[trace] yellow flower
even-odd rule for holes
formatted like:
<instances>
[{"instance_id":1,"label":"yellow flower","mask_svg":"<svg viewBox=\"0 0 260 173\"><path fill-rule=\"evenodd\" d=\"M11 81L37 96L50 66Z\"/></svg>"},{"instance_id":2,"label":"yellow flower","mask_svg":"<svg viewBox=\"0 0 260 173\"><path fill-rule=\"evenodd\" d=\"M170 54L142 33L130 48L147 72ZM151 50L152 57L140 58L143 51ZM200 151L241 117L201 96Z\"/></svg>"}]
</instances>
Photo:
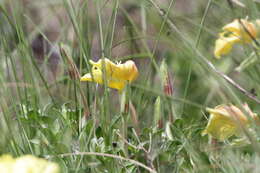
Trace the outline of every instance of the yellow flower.
<instances>
[{"instance_id":1,"label":"yellow flower","mask_svg":"<svg viewBox=\"0 0 260 173\"><path fill-rule=\"evenodd\" d=\"M0 169L2 173L13 173L12 169L13 165L13 163L16 161L9 155L4 155L0 157Z\"/></svg>"},{"instance_id":2,"label":"yellow flower","mask_svg":"<svg viewBox=\"0 0 260 173\"><path fill-rule=\"evenodd\" d=\"M252 42L252 38L256 38L257 36L257 26L254 24L243 19L239 20L242 22L240 23L237 19L233 21L233 22L226 25L222 28L223 30L223 32L219 34L219 38L217 39L215 43L215 47L214 54L216 58L219 58L223 55L225 55L229 53L235 43L250 43Z\"/></svg>"},{"instance_id":3,"label":"yellow flower","mask_svg":"<svg viewBox=\"0 0 260 173\"><path fill-rule=\"evenodd\" d=\"M247 115L251 116L252 118L257 120L258 119L256 114L251 111L247 104L244 104L243 107L247 114L246 116L238 107L237 107L233 105L220 105L214 108L215 109L208 108L207 110L210 114L210 118L206 128L202 133L202 135L204 135L208 134L214 138L215 138L221 141L225 140L234 135L238 135L237 136L241 134L241 127L246 127L249 123L250 122L247 117Z\"/></svg>"},{"instance_id":4,"label":"yellow flower","mask_svg":"<svg viewBox=\"0 0 260 173\"><path fill-rule=\"evenodd\" d=\"M27 155L20 157L16 159L9 155L4 155L0 157L0 167L1 173L58 173L60 172L59 167L56 163L48 162L47 160L39 158L36 157L31 155Z\"/></svg>"},{"instance_id":5,"label":"yellow flower","mask_svg":"<svg viewBox=\"0 0 260 173\"><path fill-rule=\"evenodd\" d=\"M231 50L233 46L233 44L240 42L238 41L240 40L236 38L238 37L220 37L220 38L216 40L215 44L215 48L214 53L215 57L219 59L223 55L224 55L228 54Z\"/></svg>"},{"instance_id":6,"label":"yellow flower","mask_svg":"<svg viewBox=\"0 0 260 173\"><path fill-rule=\"evenodd\" d=\"M122 64L121 63L117 64L113 63L113 62L106 58L102 59L101 59L97 62L90 60L90 64L92 65L91 73L87 73L79 80L84 81L92 81L101 84L105 83L102 81L105 79L107 83L108 87L120 90L122 90L129 81L130 83L137 78L138 74L138 70L135 64L132 60L129 60Z\"/></svg>"}]
</instances>

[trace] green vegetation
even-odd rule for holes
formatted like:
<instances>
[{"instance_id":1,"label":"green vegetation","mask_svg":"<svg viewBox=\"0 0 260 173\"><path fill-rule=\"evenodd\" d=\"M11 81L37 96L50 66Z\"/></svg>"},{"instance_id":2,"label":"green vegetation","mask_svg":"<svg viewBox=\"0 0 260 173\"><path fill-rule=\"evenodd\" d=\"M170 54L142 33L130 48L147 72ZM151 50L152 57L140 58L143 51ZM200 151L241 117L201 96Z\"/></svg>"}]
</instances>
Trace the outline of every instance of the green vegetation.
<instances>
[{"instance_id":1,"label":"green vegetation","mask_svg":"<svg viewBox=\"0 0 260 173\"><path fill-rule=\"evenodd\" d=\"M225 173L250 172L259 172L260 146L258 138L259 126L253 120L251 128L243 128L242 137L232 137L222 142L201 134L207 125L209 115L205 108L213 108L218 105L231 103L242 109L242 104L247 103L254 113L260 114L260 79L259 46L257 37L252 44L243 44L235 45L230 53L219 59L214 58L215 41L223 26L239 18L254 21L258 18L260 11L259 0L119 0L1 0L0 5L0 87L0 154L10 154L14 157L30 154L58 163L63 173L109 172L107 173L152 172L164 173L171 172L221 172ZM109 88L107 84L99 85L93 82L80 82L80 77L91 70L90 60L96 61L105 57L116 63L134 60L139 72L138 78L121 91Z\"/></svg>"}]
</instances>

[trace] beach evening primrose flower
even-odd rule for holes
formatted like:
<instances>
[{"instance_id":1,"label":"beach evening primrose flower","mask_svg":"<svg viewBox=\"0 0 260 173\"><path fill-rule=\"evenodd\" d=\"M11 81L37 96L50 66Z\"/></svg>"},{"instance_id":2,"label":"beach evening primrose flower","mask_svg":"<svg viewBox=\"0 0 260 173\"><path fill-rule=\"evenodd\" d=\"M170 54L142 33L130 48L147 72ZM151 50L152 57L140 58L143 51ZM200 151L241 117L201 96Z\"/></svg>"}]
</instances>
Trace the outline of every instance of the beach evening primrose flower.
<instances>
[{"instance_id":1,"label":"beach evening primrose flower","mask_svg":"<svg viewBox=\"0 0 260 173\"><path fill-rule=\"evenodd\" d=\"M243 127L247 127L250 123L250 119L249 121L248 116L255 120L259 120L256 114L251 111L247 104L243 104L244 111L248 114L246 115L244 114L242 110L241 110L237 107L233 105L220 105L214 108L215 109L207 108L207 110L210 114L210 116L206 129L202 132L202 136L207 134L221 141L223 141L234 135L239 136L241 135L241 128Z\"/></svg>"},{"instance_id":2,"label":"beach evening primrose flower","mask_svg":"<svg viewBox=\"0 0 260 173\"><path fill-rule=\"evenodd\" d=\"M15 159L10 155L2 155L0 158L0 172L3 173L59 173L60 171L59 167L56 163L50 162L44 159L38 158L34 156L30 155L21 156L21 157Z\"/></svg>"},{"instance_id":3,"label":"beach evening primrose flower","mask_svg":"<svg viewBox=\"0 0 260 173\"><path fill-rule=\"evenodd\" d=\"M135 61L129 60L124 63L120 63L116 64L106 58L103 59L101 59L97 62L90 60L90 64L92 65L91 73L88 73L81 77L80 81L88 81L95 82L99 84L103 84L105 82L102 80L106 80L108 87L113 88L118 90L122 90L126 85L128 82L130 83L136 79L138 75L138 70L134 62Z\"/></svg>"},{"instance_id":4,"label":"beach evening primrose flower","mask_svg":"<svg viewBox=\"0 0 260 173\"><path fill-rule=\"evenodd\" d=\"M223 55L224 55L228 54L231 50L234 44L238 43L247 44L252 42L258 35L258 26L259 22L257 19L255 23L253 23L243 19L240 20L236 19L234 21L226 25L222 28L223 32L219 34L219 38L216 40L214 53L215 57L219 59Z\"/></svg>"}]
</instances>

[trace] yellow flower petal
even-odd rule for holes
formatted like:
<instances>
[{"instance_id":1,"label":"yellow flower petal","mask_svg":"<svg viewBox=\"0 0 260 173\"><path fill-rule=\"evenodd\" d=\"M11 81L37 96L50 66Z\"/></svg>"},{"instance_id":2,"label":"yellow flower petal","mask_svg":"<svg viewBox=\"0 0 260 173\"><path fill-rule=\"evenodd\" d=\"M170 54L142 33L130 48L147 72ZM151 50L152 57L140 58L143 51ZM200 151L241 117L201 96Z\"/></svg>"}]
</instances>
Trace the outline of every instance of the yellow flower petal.
<instances>
[{"instance_id":1,"label":"yellow flower petal","mask_svg":"<svg viewBox=\"0 0 260 173\"><path fill-rule=\"evenodd\" d=\"M215 43L215 47L214 54L216 58L220 59L222 55L224 55L228 54L231 50L234 44L240 41L240 39L236 37L222 37L218 39L217 39Z\"/></svg>"},{"instance_id":2,"label":"yellow flower petal","mask_svg":"<svg viewBox=\"0 0 260 173\"><path fill-rule=\"evenodd\" d=\"M241 133L241 126L246 126L249 124L249 120L248 120L246 115L237 107L233 105L220 105L212 109L207 109L207 110L210 114L210 118L206 128L202 133L202 135L206 135L207 134L221 141L225 140L234 135L240 135ZM257 119L257 116L250 109L246 103L243 107L248 114L250 116L255 119Z\"/></svg>"},{"instance_id":3,"label":"yellow flower petal","mask_svg":"<svg viewBox=\"0 0 260 173\"><path fill-rule=\"evenodd\" d=\"M110 80L108 84L108 87L116 89L120 91L120 90L124 89L127 83L126 81L120 81Z\"/></svg>"},{"instance_id":4,"label":"yellow flower petal","mask_svg":"<svg viewBox=\"0 0 260 173\"><path fill-rule=\"evenodd\" d=\"M120 64L116 64L110 61L109 59L105 58L106 59L101 59L97 62L90 60L90 64L92 65L91 73L88 73L81 77L80 81L92 81L101 84L105 83L102 81L105 79L107 83L108 87L120 90L122 90L128 82L132 82L136 79L138 75L138 71L136 66L134 62L130 60L125 62L124 64L118 63Z\"/></svg>"},{"instance_id":5,"label":"yellow flower petal","mask_svg":"<svg viewBox=\"0 0 260 173\"><path fill-rule=\"evenodd\" d=\"M59 166L54 163L49 162L46 160L32 156L33 155L27 155L16 159L15 163L13 167L13 172L28 173L47 173L45 172L52 173L58 173L59 171Z\"/></svg>"},{"instance_id":6,"label":"yellow flower petal","mask_svg":"<svg viewBox=\"0 0 260 173\"><path fill-rule=\"evenodd\" d=\"M251 43L253 39L257 37L257 30L258 30L256 25L243 19L240 20L240 23L237 19L232 22L226 25L222 28L223 30L223 32L219 34L219 38L216 41L215 45L215 49L214 53L215 57L219 59L222 55L225 55L229 53L235 43Z\"/></svg>"},{"instance_id":7,"label":"yellow flower petal","mask_svg":"<svg viewBox=\"0 0 260 173\"><path fill-rule=\"evenodd\" d=\"M59 166L55 163L50 162L44 159L38 158L34 156L30 155L26 155L18 158L16 159L12 158L12 156L8 155L4 155L0 157L0 169L1 173L46 173L59 173L60 171Z\"/></svg>"},{"instance_id":8,"label":"yellow flower petal","mask_svg":"<svg viewBox=\"0 0 260 173\"><path fill-rule=\"evenodd\" d=\"M93 81L90 73L88 73L86 74L80 78L80 81Z\"/></svg>"},{"instance_id":9,"label":"yellow flower petal","mask_svg":"<svg viewBox=\"0 0 260 173\"><path fill-rule=\"evenodd\" d=\"M130 81L131 82L135 80L138 76L138 72L137 68L135 64L132 60L129 60L127 61L123 64L118 64L114 70L114 75L113 77L118 79Z\"/></svg>"},{"instance_id":10,"label":"yellow flower petal","mask_svg":"<svg viewBox=\"0 0 260 173\"><path fill-rule=\"evenodd\" d=\"M231 23L224 26L223 29L224 31L228 31L232 33L235 36L239 37L241 40L242 41L247 43L252 41L251 35L254 38L256 38L257 34L256 26L252 23L247 21L248 20L240 19L241 23L236 19ZM241 24L242 22L242 26Z\"/></svg>"},{"instance_id":11,"label":"yellow flower petal","mask_svg":"<svg viewBox=\"0 0 260 173\"><path fill-rule=\"evenodd\" d=\"M222 28L224 32L225 31L228 31L234 33L236 35L240 35L241 29L241 27L239 22L236 18L234 21L226 25Z\"/></svg>"},{"instance_id":12,"label":"yellow flower petal","mask_svg":"<svg viewBox=\"0 0 260 173\"><path fill-rule=\"evenodd\" d=\"M0 157L0 167L1 173L12 173L13 162L14 164L15 160L9 155L4 155Z\"/></svg>"}]
</instances>

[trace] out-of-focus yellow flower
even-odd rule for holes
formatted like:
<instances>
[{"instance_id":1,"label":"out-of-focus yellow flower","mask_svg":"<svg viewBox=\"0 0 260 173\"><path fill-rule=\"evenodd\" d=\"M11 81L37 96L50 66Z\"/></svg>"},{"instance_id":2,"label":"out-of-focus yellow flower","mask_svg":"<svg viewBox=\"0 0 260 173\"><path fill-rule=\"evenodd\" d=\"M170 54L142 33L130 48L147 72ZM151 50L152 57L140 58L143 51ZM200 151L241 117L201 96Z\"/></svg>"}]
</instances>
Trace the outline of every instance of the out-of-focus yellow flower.
<instances>
[{"instance_id":1,"label":"out-of-focus yellow flower","mask_svg":"<svg viewBox=\"0 0 260 173\"><path fill-rule=\"evenodd\" d=\"M216 40L215 45L215 50L214 54L217 59L221 58L221 55L225 55L229 53L231 50L233 46L233 44L240 42L238 41L240 40L236 38L238 37L220 37L220 38Z\"/></svg>"},{"instance_id":2,"label":"out-of-focus yellow flower","mask_svg":"<svg viewBox=\"0 0 260 173\"><path fill-rule=\"evenodd\" d=\"M0 168L1 172L6 173L13 173L12 169L13 167L13 163L16 161L9 155L4 155L0 157Z\"/></svg>"},{"instance_id":3,"label":"out-of-focus yellow flower","mask_svg":"<svg viewBox=\"0 0 260 173\"><path fill-rule=\"evenodd\" d=\"M219 38L217 39L215 43L215 47L214 54L216 58L220 58L223 55L225 55L229 53L235 43L251 43L253 39L257 37L257 29L258 31L256 24L254 24L243 19L240 20L240 21L237 19L233 21L233 22L226 25L222 28L223 30L223 32L219 34Z\"/></svg>"},{"instance_id":4,"label":"out-of-focus yellow flower","mask_svg":"<svg viewBox=\"0 0 260 173\"><path fill-rule=\"evenodd\" d=\"M9 155L4 155L0 157L0 172L3 173L59 173L60 171L59 167L56 163L50 162L44 159L38 158L34 156L30 155L26 155L15 159L11 156Z\"/></svg>"},{"instance_id":5,"label":"out-of-focus yellow flower","mask_svg":"<svg viewBox=\"0 0 260 173\"><path fill-rule=\"evenodd\" d=\"M214 138L215 138L221 141L225 140L234 135L240 136L241 132L241 127L245 127L249 124L250 120L248 120L247 115L251 117L256 120L258 119L256 114L251 111L247 104L244 104L243 107L247 114L246 116L241 109L233 105L220 105L214 108L215 109L208 108L207 110L210 114L210 118L206 128L202 133L202 135L204 135L208 134Z\"/></svg>"},{"instance_id":6,"label":"out-of-focus yellow flower","mask_svg":"<svg viewBox=\"0 0 260 173\"><path fill-rule=\"evenodd\" d=\"M105 79L107 83L108 87L120 90L122 90L128 82L130 83L137 78L138 74L138 70L135 64L132 60L129 60L122 64L121 63L117 64L113 63L113 62L106 58L102 59L101 59L97 62L90 60L90 64L92 65L91 73L87 73L79 80L84 81L92 81L101 84L105 83L102 81Z\"/></svg>"}]
</instances>

